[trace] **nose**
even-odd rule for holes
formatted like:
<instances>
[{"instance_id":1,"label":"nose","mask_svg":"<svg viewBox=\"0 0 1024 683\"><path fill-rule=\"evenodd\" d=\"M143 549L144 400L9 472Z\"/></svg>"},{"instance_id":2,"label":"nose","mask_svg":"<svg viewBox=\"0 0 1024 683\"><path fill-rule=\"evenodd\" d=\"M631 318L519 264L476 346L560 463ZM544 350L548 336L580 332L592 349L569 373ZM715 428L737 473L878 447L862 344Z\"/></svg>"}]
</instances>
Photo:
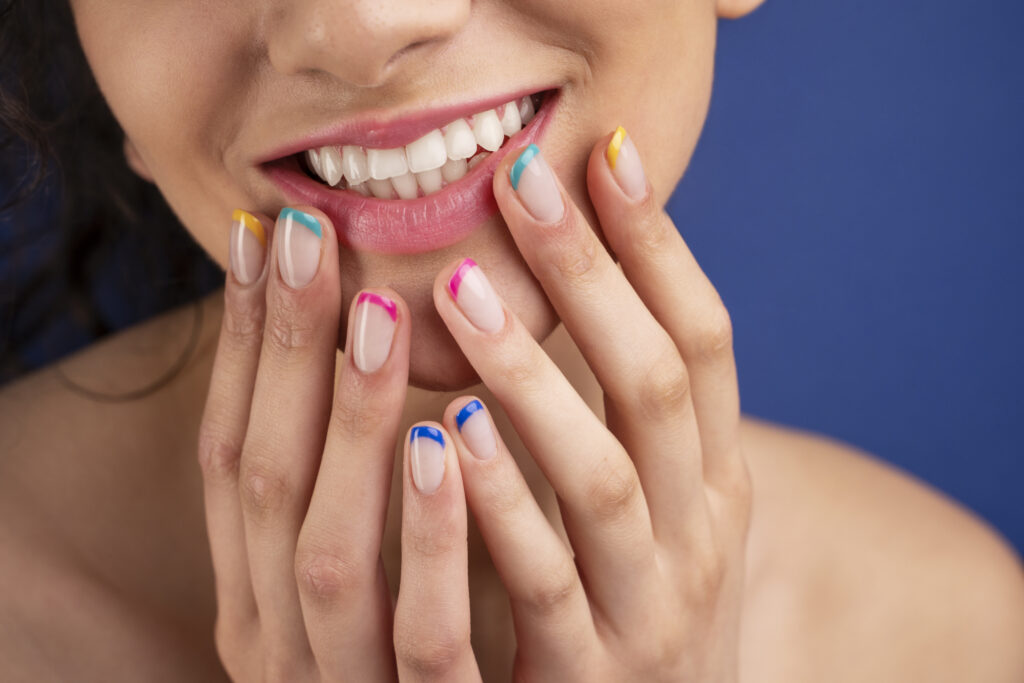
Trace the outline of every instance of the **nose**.
<instances>
[{"instance_id":1,"label":"nose","mask_svg":"<svg viewBox=\"0 0 1024 683\"><path fill-rule=\"evenodd\" d=\"M471 0L275 0L270 2L265 36L270 63L280 73L293 74L314 72L325 73L357 86L370 87L381 84L398 64L416 54L421 55L442 46L456 34L469 19Z\"/></svg>"}]
</instances>

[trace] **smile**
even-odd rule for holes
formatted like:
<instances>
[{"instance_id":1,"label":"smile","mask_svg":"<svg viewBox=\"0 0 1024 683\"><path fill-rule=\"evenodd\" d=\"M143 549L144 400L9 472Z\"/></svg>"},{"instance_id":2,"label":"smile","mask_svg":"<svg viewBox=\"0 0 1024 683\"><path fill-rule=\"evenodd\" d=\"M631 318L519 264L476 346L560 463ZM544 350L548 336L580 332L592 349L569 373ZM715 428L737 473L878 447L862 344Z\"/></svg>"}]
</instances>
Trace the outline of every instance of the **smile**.
<instances>
[{"instance_id":1,"label":"smile","mask_svg":"<svg viewBox=\"0 0 1024 683\"><path fill-rule=\"evenodd\" d=\"M389 122L360 121L312 139L297 150L264 163L262 168L291 201L313 205L332 218L341 243L356 249L386 253L414 253L443 248L463 240L498 210L490 186L496 166L509 150L538 141L557 101L556 91L538 92L449 108Z\"/></svg>"}]
</instances>

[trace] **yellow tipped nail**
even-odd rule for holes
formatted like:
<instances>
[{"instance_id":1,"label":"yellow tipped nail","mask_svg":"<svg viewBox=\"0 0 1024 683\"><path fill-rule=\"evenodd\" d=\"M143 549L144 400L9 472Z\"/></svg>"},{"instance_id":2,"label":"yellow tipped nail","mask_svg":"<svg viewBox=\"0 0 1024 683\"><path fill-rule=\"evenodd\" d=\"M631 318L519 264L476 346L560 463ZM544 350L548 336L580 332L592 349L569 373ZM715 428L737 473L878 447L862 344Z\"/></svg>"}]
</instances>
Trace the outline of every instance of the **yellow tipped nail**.
<instances>
[{"instance_id":1,"label":"yellow tipped nail","mask_svg":"<svg viewBox=\"0 0 1024 683\"><path fill-rule=\"evenodd\" d=\"M611 140L606 150L606 157L611 169L614 170L618 159L619 152L627 134L623 127L619 126L615 131Z\"/></svg>"},{"instance_id":2,"label":"yellow tipped nail","mask_svg":"<svg viewBox=\"0 0 1024 683\"><path fill-rule=\"evenodd\" d=\"M254 235L263 247L266 247L266 237L264 228L261 222L253 215L241 209L237 209L232 214L233 221L240 223Z\"/></svg>"}]
</instances>

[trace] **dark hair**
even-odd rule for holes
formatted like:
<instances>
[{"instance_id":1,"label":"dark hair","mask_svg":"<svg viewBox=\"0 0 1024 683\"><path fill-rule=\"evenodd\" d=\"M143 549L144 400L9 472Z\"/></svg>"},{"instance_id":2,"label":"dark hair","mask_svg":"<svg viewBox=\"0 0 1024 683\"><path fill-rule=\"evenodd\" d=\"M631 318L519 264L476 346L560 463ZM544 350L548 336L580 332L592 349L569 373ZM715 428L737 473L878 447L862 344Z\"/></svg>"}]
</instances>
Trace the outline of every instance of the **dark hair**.
<instances>
[{"instance_id":1,"label":"dark hair","mask_svg":"<svg viewBox=\"0 0 1024 683\"><path fill-rule=\"evenodd\" d=\"M112 331L201 296L223 282L221 272L182 228L154 186L136 176L128 167L123 153L124 136L97 87L83 55L67 0L0 0L0 383L49 362Z\"/></svg>"}]
</instances>

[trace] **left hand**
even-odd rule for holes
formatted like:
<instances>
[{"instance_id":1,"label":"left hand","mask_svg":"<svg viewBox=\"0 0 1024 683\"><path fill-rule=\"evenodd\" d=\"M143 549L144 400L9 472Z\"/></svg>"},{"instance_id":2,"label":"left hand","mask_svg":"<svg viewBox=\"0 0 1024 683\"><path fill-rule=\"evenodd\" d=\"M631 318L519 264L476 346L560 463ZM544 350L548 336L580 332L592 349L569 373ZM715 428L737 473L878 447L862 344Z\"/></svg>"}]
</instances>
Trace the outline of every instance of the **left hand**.
<instances>
[{"instance_id":1,"label":"left hand","mask_svg":"<svg viewBox=\"0 0 1024 683\"><path fill-rule=\"evenodd\" d=\"M505 409L517 431L557 493L572 549L566 546L541 511L482 404L467 396L452 402L444 414L445 459L449 472L434 495L418 494L409 480L416 463L406 457L406 508L403 525L403 577L395 617L395 646L401 680L480 678L469 644L469 615L462 488L511 601L518 645L515 681L736 681L738 674L738 634L751 487L739 440L739 403L729 317L719 297L652 193L631 140L620 137L613 171L608 136L595 147L588 164L588 189L606 240L622 266L621 270L540 156L521 166L517 192L510 183L509 171L520 156L510 153L495 174L494 193L516 244L604 389L607 426L593 413L515 315L502 304L478 268L453 263L440 274L433 289L436 307L464 354Z\"/></svg>"}]
</instances>

